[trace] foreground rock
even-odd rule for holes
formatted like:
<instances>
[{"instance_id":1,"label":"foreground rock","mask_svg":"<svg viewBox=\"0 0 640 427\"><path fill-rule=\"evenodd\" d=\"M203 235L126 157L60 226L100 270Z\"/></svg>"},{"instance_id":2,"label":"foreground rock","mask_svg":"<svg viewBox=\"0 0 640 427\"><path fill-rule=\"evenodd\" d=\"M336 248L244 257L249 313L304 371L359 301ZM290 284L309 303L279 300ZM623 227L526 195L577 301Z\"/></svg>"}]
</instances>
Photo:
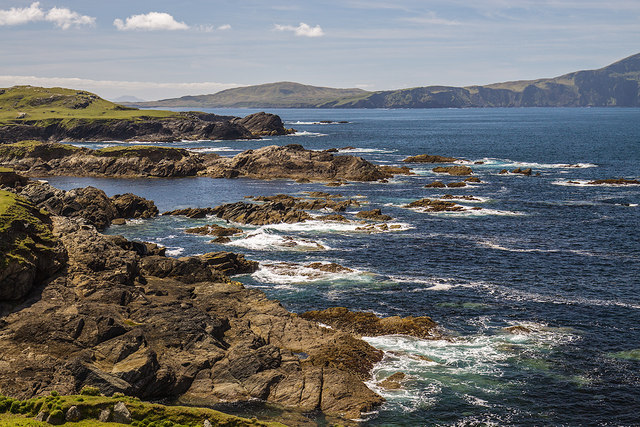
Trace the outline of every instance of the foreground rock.
<instances>
[{"instance_id":1,"label":"foreground rock","mask_svg":"<svg viewBox=\"0 0 640 427\"><path fill-rule=\"evenodd\" d=\"M450 157L446 157L437 155L421 154L422 155L411 156L404 159L403 162L412 163L452 163L460 159Z\"/></svg>"},{"instance_id":2,"label":"foreground rock","mask_svg":"<svg viewBox=\"0 0 640 427\"><path fill-rule=\"evenodd\" d=\"M184 112L174 116L163 118L142 117L135 120L117 119L53 119L45 121L33 121L25 120L9 125L0 125L0 141L15 142L23 140L54 141L94 141L117 140L121 141L138 140L161 142L188 140L213 140L254 139L262 135L284 135L293 131L284 127L280 118L274 114L258 113L242 118L195 112Z\"/></svg>"},{"instance_id":3,"label":"foreground rock","mask_svg":"<svg viewBox=\"0 0 640 427\"><path fill-rule=\"evenodd\" d=\"M366 312L353 312L343 307L335 307L320 311L310 311L300 314L302 318L326 324L336 329L364 336L374 336L400 334L413 336L424 339L441 339L442 335L437 330L437 325L430 317L413 317L411 316L403 318L397 316L382 318L377 317L375 314Z\"/></svg>"},{"instance_id":4,"label":"foreground rock","mask_svg":"<svg viewBox=\"0 0 640 427\"><path fill-rule=\"evenodd\" d=\"M32 181L27 185L16 190L18 194L34 202L37 206L57 215L62 215L73 218L82 218L92 225L101 230L109 226L115 218L150 218L158 215L158 210L153 202L130 193L109 198L103 191L93 187L80 188L67 191L57 189L46 183Z\"/></svg>"},{"instance_id":5,"label":"foreground rock","mask_svg":"<svg viewBox=\"0 0 640 427\"><path fill-rule=\"evenodd\" d=\"M0 164L13 168L16 172L32 176L84 176L107 177L173 177L206 176L214 178L229 178L244 177L258 179L287 179L317 181L375 181L392 177L397 172L373 164L359 157L347 155L336 155L320 151L306 150L301 145L272 146L246 151L233 157L222 157L214 153L201 154L178 148L146 146L114 147L92 150L63 144L32 141L23 141L19 143L0 145Z\"/></svg>"},{"instance_id":6,"label":"foreground rock","mask_svg":"<svg viewBox=\"0 0 640 427\"><path fill-rule=\"evenodd\" d=\"M12 201L11 206L27 204L29 211L48 229L47 244L51 254L64 254L55 268L45 268L31 283L31 289L20 289L16 281L5 282L0 309L0 388L4 394L19 398L48 395L53 389L64 395L78 393L84 386L94 386L107 395L118 392L148 400L169 399L191 405L211 405L224 401L248 401L258 399L307 411L319 411L352 419L380 404L384 400L367 388L362 381L369 378L372 366L382 359L382 353L350 333L323 328L288 312L278 302L268 300L263 293L245 288L223 275L253 270L256 265L240 256L224 252L177 259L163 257L151 246L129 244L123 237L102 235L80 218L48 217L29 203L7 192ZM25 247L25 256L39 257L40 247ZM25 298L20 304L9 301L20 295ZM2 244L7 241L9 234L2 234Z\"/></svg>"},{"instance_id":7,"label":"foreground rock","mask_svg":"<svg viewBox=\"0 0 640 427\"><path fill-rule=\"evenodd\" d=\"M251 203L237 202L238 203L226 204L213 208L212 213L218 217L225 220L241 224L263 225L285 223L295 223L307 221L312 217L306 212L293 208L288 207L279 202L270 202L260 205Z\"/></svg>"}]
</instances>

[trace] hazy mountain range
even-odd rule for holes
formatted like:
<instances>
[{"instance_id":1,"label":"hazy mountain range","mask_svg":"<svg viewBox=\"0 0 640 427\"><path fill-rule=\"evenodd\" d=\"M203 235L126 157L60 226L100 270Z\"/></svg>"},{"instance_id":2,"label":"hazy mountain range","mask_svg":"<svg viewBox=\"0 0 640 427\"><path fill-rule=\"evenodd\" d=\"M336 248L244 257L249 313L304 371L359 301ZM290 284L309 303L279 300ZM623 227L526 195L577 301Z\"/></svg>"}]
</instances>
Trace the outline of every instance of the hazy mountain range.
<instances>
[{"instance_id":1,"label":"hazy mountain range","mask_svg":"<svg viewBox=\"0 0 640 427\"><path fill-rule=\"evenodd\" d=\"M482 86L453 87L447 86L429 86L395 90L370 92L360 89L342 89L319 87L290 82L282 82L235 88L208 95L190 96L156 101L128 103L127 105L141 107L238 108L425 108L502 107L578 107L599 106L640 107L640 52L600 69L573 72L558 77L498 83Z\"/></svg>"}]
</instances>

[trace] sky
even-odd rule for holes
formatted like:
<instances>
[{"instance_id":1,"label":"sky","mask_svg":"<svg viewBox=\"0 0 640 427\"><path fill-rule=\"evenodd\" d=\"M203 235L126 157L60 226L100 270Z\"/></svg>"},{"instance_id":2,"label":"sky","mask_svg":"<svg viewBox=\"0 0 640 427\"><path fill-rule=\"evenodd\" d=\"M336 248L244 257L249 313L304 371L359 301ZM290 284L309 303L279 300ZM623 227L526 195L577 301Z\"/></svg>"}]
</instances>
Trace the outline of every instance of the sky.
<instances>
[{"instance_id":1,"label":"sky","mask_svg":"<svg viewBox=\"0 0 640 427\"><path fill-rule=\"evenodd\" d=\"M76 0L0 1L0 88L20 84L68 87L89 90L111 100L127 95L147 100L213 93L227 88L281 81L292 81L320 86L382 90L433 85L465 86L506 81L552 77L578 70L599 68L640 51L640 0L319 0L232 0L114 0L104 1Z\"/></svg>"}]
</instances>

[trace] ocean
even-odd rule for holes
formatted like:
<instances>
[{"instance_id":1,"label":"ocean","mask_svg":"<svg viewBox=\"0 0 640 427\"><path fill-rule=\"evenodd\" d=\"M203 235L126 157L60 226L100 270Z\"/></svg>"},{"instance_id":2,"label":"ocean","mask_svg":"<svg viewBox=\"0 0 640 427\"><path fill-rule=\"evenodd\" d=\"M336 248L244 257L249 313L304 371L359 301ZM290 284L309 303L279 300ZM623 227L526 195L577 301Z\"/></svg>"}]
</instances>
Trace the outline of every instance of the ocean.
<instances>
[{"instance_id":1,"label":"ocean","mask_svg":"<svg viewBox=\"0 0 640 427\"><path fill-rule=\"evenodd\" d=\"M270 110L299 132L294 135L244 141L204 141L161 144L231 156L245 150L268 145L300 144L309 149L345 148L340 153L357 155L378 164L401 165L406 156L426 153L461 158L482 182L459 188L423 188L435 180L450 182L462 180L432 172L433 164L413 164L415 175L394 177L387 183L353 183L333 189L319 183L301 184L286 180L214 179L205 178L147 179L48 178L49 183L64 190L93 184L110 195L131 192L153 200L161 211L187 207L205 207L243 200L246 195L302 194L306 191L325 191L362 201L362 208L349 208L345 215L351 219L359 209L380 208L396 227L371 233L356 230L357 225L315 221L259 227L242 226L246 233L227 244L212 244L209 237L186 234L184 228L221 221L167 216L109 227L107 233L162 244L170 256L186 256L221 250L237 251L262 264L258 272L234 278L262 291L294 312L341 306L385 316L430 316L451 339L430 341L401 336L365 338L371 345L385 351L385 359L375 367L369 386L388 400L383 406L363 419L363 425L407 426L442 425L640 425L640 186L587 185L593 179L640 177L640 109L600 108L532 108L528 109L337 110L292 109ZM466 209L456 212L429 213L404 207L410 202L424 197L436 198L450 193ZM384 390L376 384L397 371L408 375L401 390ZM304 267L312 262L334 262L352 270L340 273L320 272ZM243 116L258 110L215 109L218 114ZM532 176L498 173L520 167L533 169ZM97 148L117 143L77 144ZM323 125L322 120L348 121Z\"/></svg>"}]
</instances>

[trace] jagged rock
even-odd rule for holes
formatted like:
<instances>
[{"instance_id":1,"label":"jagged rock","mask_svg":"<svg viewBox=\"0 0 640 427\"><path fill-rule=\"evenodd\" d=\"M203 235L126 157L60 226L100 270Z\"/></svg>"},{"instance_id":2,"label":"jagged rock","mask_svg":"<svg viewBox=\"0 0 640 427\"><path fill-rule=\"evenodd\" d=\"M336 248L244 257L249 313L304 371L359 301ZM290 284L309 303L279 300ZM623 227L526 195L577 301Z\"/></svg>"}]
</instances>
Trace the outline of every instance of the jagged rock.
<instances>
[{"instance_id":1,"label":"jagged rock","mask_svg":"<svg viewBox=\"0 0 640 427\"><path fill-rule=\"evenodd\" d=\"M479 183L483 182L477 177L469 177L464 180L464 182Z\"/></svg>"},{"instance_id":2,"label":"jagged rock","mask_svg":"<svg viewBox=\"0 0 640 427\"><path fill-rule=\"evenodd\" d=\"M431 183L426 185L425 184L425 188L445 188L446 186L443 182L439 181L435 181Z\"/></svg>"},{"instance_id":3,"label":"jagged rock","mask_svg":"<svg viewBox=\"0 0 640 427\"><path fill-rule=\"evenodd\" d=\"M358 212L356 215L357 218L367 219L377 221L388 221L392 219L392 217L391 216L382 214L381 210L379 209L373 209L371 210Z\"/></svg>"},{"instance_id":4,"label":"jagged rock","mask_svg":"<svg viewBox=\"0 0 640 427\"><path fill-rule=\"evenodd\" d=\"M438 173L447 173L453 176L463 176L472 174L472 170L470 167L461 165L454 165L456 166L439 167L433 168L432 171Z\"/></svg>"},{"instance_id":5,"label":"jagged rock","mask_svg":"<svg viewBox=\"0 0 640 427\"><path fill-rule=\"evenodd\" d=\"M503 169L498 173L501 174L508 174L508 170L507 169Z\"/></svg>"},{"instance_id":6,"label":"jagged rock","mask_svg":"<svg viewBox=\"0 0 640 427\"><path fill-rule=\"evenodd\" d=\"M435 200L425 198L412 202L406 206L412 208L421 208L427 211L432 212L457 211L463 210L465 208L463 206L450 202L439 200Z\"/></svg>"},{"instance_id":7,"label":"jagged rock","mask_svg":"<svg viewBox=\"0 0 640 427\"><path fill-rule=\"evenodd\" d=\"M445 200L456 199L460 199L470 201L479 201L481 200L473 196L467 195L462 195L456 196L449 194L445 194L444 196L440 197L440 199Z\"/></svg>"},{"instance_id":8,"label":"jagged rock","mask_svg":"<svg viewBox=\"0 0 640 427\"><path fill-rule=\"evenodd\" d=\"M203 427L213 427L211 423L208 419L205 419L203 423Z\"/></svg>"},{"instance_id":9,"label":"jagged rock","mask_svg":"<svg viewBox=\"0 0 640 427\"><path fill-rule=\"evenodd\" d=\"M292 133L296 133L294 129L286 129L280 117L276 115L263 112L251 114L243 118L236 118L231 121L232 123L241 125L250 131L255 136L265 136L284 135Z\"/></svg>"},{"instance_id":10,"label":"jagged rock","mask_svg":"<svg viewBox=\"0 0 640 427\"><path fill-rule=\"evenodd\" d=\"M385 172L391 175L415 175L414 171L413 173L411 169L411 168L404 166L398 167L400 166L393 166L383 165L379 167Z\"/></svg>"},{"instance_id":11,"label":"jagged rock","mask_svg":"<svg viewBox=\"0 0 640 427\"><path fill-rule=\"evenodd\" d=\"M33 420L40 422L45 422L49 415L50 414L46 411L40 411Z\"/></svg>"},{"instance_id":12,"label":"jagged rock","mask_svg":"<svg viewBox=\"0 0 640 427\"><path fill-rule=\"evenodd\" d=\"M337 155L320 151L305 150L301 145L291 144L286 146L269 146L243 152L231 158L220 158L206 167L200 174L212 177L219 177L242 176L255 179L272 179L283 178L296 180L302 178L318 181L346 180L351 181L374 181L392 176L379 167L359 157L347 155Z\"/></svg>"},{"instance_id":13,"label":"jagged rock","mask_svg":"<svg viewBox=\"0 0 640 427\"><path fill-rule=\"evenodd\" d=\"M243 230L238 228L232 227L226 227L220 226L216 224L210 224L202 226L191 228L185 230L186 233L216 236L220 237L231 236L243 233Z\"/></svg>"},{"instance_id":14,"label":"jagged rock","mask_svg":"<svg viewBox=\"0 0 640 427\"><path fill-rule=\"evenodd\" d=\"M113 225L124 225L126 224L126 220L123 218L117 218L111 221L112 226Z\"/></svg>"},{"instance_id":15,"label":"jagged rock","mask_svg":"<svg viewBox=\"0 0 640 427\"><path fill-rule=\"evenodd\" d=\"M161 215L183 215L193 219L204 218L209 215L214 215L213 208L186 208L184 209L178 209L170 211L165 212Z\"/></svg>"},{"instance_id":16,"label":"jagged rock","mask_svg":"<svg viewBox=\"0 0 640 427\"><path fill-rule=\"evenodd\" d=\"M586 184L590 185L640 185L640 180L630 179L617 178L615 179L604 179L591 181Z\"/></svg>"},{"instance_id":17,"label":"jagged rock","mask_svg":"<svg viewBox=\"0 0 640 427\"><path fill-rule=\"evenodd\" d=\"M362 312L353 312L343 307L334 307L320 311L310 311L300 314L302 318L319 322L329 325L336 329L357 334L364 336L373 336L397 334L409 335L425 339L439 339L443 337L437 330L437 325L430 317L413 317L411 316L403 318L397 316L381 318L372 313Z\"/></svg>"},{"instance_id":18,"label":"jagged rock","mask_svg":"<svg viewBox=\"0 0 640 427\"><path fill-rule=\"evenodd\" d=\"M110 422L112 418L112 413L111 409L106 408L108 409L103 409L100 413L98 419L100 422L105 423Z\"/></svg>"},{"instance_id":19,"label":"jagged rock","mask_svg":"<svg viewBox=\"0 0 640 427\"><path fill-rule=\"evenodd\" d=\"M404 159L403 162L416 163L453 163L459 159L453 158L436 155L420 154L422 155L411 156Z\"/></svg>"},{"instance_id":20,"label":"jagged rock","mask_svg":"<svg viewBox=\"0 0 640 427\"><path fill-rule=\"evenodd\" d=\"M468 185L464 182L453 182L447 184L447 187L452 188L456 188L465 187Z\"/></svg>"},{"instance_id":21,"label":"jagged rock","mask_svg":"<svg viewBox=\"0 0 640 427\"><path fill-rule=\"evenodd\" d=\"M323 221L328 221L345 222L345 223L350 221L347 218L342 215L338 214L327 214L329 215L324 215L316 217L316 219Z\"/></svg>"},{"instance_id":22,"label":"jagged rock","mask_svg":"<svg viewBox=\"0 0 640 427\"><path fill-rule=\"evenodd\" d=\"M279 194L272 196L265 196L255 197L253 201L260 202L275 202L283 204L286 208L292 208L300 210L318 210L327 209L336 212L343 212L349 207L354 206L359 207L360 203L356 200L351 199L339 201L334 199L342 197L322 192L311 192L309 197L313 200L311 200L284 194Z\"/></svg>"},{"instance_id":23,"label":"jagged rock","mask_svg":"<svg viewBox=\"0 0 640 427\"><path fill-rule=\"evenodd\" d=\"M512 326L503 328L503 331L513 334L519 335L522 334L528 334L532 332L529 328L519 325L514 325L516 326Z\"/></svg>"},{"instance_id":24,"label":"jagged rock","mask_svg":"<svg viewBox=\"0 0 640 427\"><path fill-rule=\"evenodd\" d=\"M148 200L139 196L129 193L121 195L114 195L111 199L115 207L120 218L151 218L158 215L158 210L153 201Z\"/></svg>"},{"instance_id":25,"label":"jagged rock","mask_svg":"<svg viewBox=\"0 0 640 427\"><path fill-rule=\"evenodd\" d=\"M5 168L0 167L0 186L5 186L13 188L13 187L22 186L26 185L29 180L28 178L18 174L11 169Z\"/></svg>"},{"instance_id":26,"label":"jagged rock","mask_svg":"<svg viewBox=\"0 0 640 427\"><path fill-rule=\"evenodd\" d=\"M510 172L516 174L521 174L526 176L530 176L532 173L532 172L531 168L524 169L518 168L517 168Z\"/></svg>"},{"instance_id":27,"label":"jagged rock","mask_svg":"<svg viewBox=\"0 0 640 427\"><path fill-rule=\"evenodd\" d=\"M126 424L131 424L131 413L123 402L119 402L114 406L111 419L115 423Z\"/></svg>"},{"instance_id":28,"label":"jagged rock","mask_svg":"<svg viewBox=\"0 0 640 427\"><path fill-rule=\"evenodd\" d=\"M60 425L64 423L64 416L61 410L53 410L49 415L46 420L47 423L53 425Z\"/></svg>"},{"instance_id":29,"label":"jagged rock","mask_svg":"<svg viewBox=\"0 0 640 427\"><path fill-rule=\"evenodd\" d=\"M212 213L220 218L242 224L265 225L270 224L303 222L312 218L309 214L303 211L287 207L282 202L269 202L261 205L250 203L238 202L236 203L220 205L212 209Z\"/></svg>"},{"instance_id":30,"label":"jagged rock","mask_svg":"<svg viewBox=\"0 0 640 427\"><path fill-rule=\"evenodd\" d=\"M82 417L80 412L77 406L71 406L67 411L65 417L65 421L68 422L76 422L80 421Z\"/></svg>"}]
</instances>

